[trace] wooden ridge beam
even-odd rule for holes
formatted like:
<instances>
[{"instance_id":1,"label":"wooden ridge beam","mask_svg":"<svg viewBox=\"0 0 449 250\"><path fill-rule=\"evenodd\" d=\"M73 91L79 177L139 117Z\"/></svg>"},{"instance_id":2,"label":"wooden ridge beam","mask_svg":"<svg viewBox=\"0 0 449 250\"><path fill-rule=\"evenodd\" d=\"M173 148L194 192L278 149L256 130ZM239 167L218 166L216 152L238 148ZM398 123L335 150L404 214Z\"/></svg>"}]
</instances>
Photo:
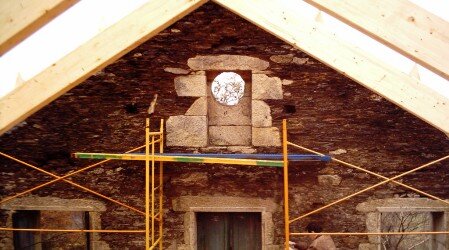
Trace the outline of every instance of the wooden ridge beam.
<instances>
[{"instance_id":1,"label":"wooden ridge beam","mask_svg":"<svg viewBox=\"0 0 449 250\"><path fill-rule=\"evenodd\" d=\"M435 127L448 134L449 130L449 99L430 89L418 80L398 70L387 66L384 62L379 60L340 38L321 23L317 21L294 0L277 1L265 0L248 0L244 1L234 0L214 0L214 1L288 43L301 50L371 90L377 93Z\"/></svg>"},{"instance_id":2,"label":"wooden ridge beam","mask_svg":"<svg viewBox=\"0 0 449 250\"><path fill-rule=\"evenodd\" d=\"M388 46L439 75L449 80L449 23L429 12L406 0L341 0L337 1L333 0L306 0L304 1L318 8L364 33L369 36Z\"/></svg>"},{"instance_id":3,"label":"wooden ridge beam","mask_svg":"<svg viewBox=\"0 0 449 250\"><path fill-rule=\"evenodd\" d=\"M4 0L0 0L0 56L2 55L53 19L80 0Z\"/></svg>"},{"instance_id":4,"label":"wooden ridge beam","mask_svg":"<svg viewBox=\"0 0 449 250\"><path fill-rule=\"evenodd\" d=\"M135 11L79 47L39 74L11 92L0 100L0 135L58 97L77 85L99 70L105 67L186 15L206 2L208 0L160 0L156 1L150 1Z\"/></svg>"}]
</instances>

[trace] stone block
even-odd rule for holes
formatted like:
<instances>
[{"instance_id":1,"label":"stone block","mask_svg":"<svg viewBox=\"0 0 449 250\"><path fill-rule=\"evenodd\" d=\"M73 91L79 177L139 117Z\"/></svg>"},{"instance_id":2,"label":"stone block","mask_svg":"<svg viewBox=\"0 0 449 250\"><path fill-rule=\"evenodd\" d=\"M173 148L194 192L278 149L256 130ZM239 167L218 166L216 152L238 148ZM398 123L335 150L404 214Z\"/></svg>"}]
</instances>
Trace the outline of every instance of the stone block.
<instances>
[{"instance_id":1,"label":"stone block","mask_svg":"<svg viewBox=\"0 0 449 250\"><path fill-rule=\"evenodd\" d=\"M200 208L207 208L206 212L207 211L211 212L238 211L246 211L250 210L254 211L275 212L280 211L281 207L274 199L266 198L241 197L229 196L180 196L172 200L172 206L174 211L179 212L189 212L194 208L198 210L203 210Z\"/></svg>"},{"instance_id":2,"label":"stone block","mask_svg":"<svg viewBox=\"0 0 449 250\"><path fill-rule=\"evenodd\" d=\"M359 244L359 248L357 249L362 250L376 250L380 249L378 244L362 243L363 244Z\"/></svg>"},{"instance_id":3,"label":"stone block","mask_svg":"<svg viewBox=\"0 0 449 250\"><path fill-rule=\"evenodd\" d=\"M379 232L380 230L380 213L373 212L366 214L366 228L368 232ZM368 238L369 242L372 243L380 243L380 236L376 235L369 235Z\"/></svg>"},{"instance_id":4,"label":"stone block","mask_svg":"<svg viewBox=\"0 0 449 250\"><path fill-rule=\"evenodd\" d=\"M342 179L340 176L336 175L318 175L318 182L319 184L329 186L329 185L336 186L340 184Z\"/></svg>"},{"instance_id":5,"label":"stone block","mask_svg":"<svg viewBox=\"0 0 449 250\"><path fill-rule=\"evenodd\" d=\"M207 114L207 98L205 97L201 97L196 100L195 101L186 112L185 115L188 116L206 116Z\"/></svg>"},{"instance_id":6,"label":"stone block","mask_svg":"<svg viewBox=\"0 0 449 250\"><path fill-rule=\"evenodd\" d=\"M282 82L280 78L276 77L269 77L264 74L252 74L252 81L253 84L252 89L252 98L261 100L268 99L283 99Z\"/></svg>"},{"instance_id":7,"label":"stone block","mask_svg":"<svg viewBox=\"0 0 449 250\"><path fill-rule=\"evenodd\" d=\"M187 76L179 76L174 79L175 87L176 92L178 96L190 96L197 97L206 96L206 76L202 75L189 75Z\"/></svg>"},{"instance_id":8,"label":"stone block","mask_svg":"<svg viewBox=\"0 0 449 250\"><path fill-rule=\"evenodd\" d=\"M232 55L219 55L217 56L197 56L193 58L188 59L188 66L195 70L266 70L269 66L269 62L262 60L258 58L248 56Z\"/></svg>"},{"instance_id":9,"label":"stone block","mask_svg":"<svg viewBox=\"0 0 449 250\"><path fill-rule=\"evenodd\" d=\"M166 125L166 142L167 146L176 146L199 147L205 147L208 141L207 136L207 116L172 116L167 119Z\"/></svg>"},{"instance_id":10,"label":"stone block","mask_svg":"<svg viewBox=\"0 0 449 250\"><path fill-rule=\"evenodd\" d=\"M425 198L388 198L382 199L370 200L366 202L361 203L356 206L356 210L360 212L364 212L366 213L371 212L375 212L379 211L379 209L387 207L391 210L397 209L397 211L405 207L409 209L413 209L421 211L449 211L449 209L447 206L443 206L440 201L433 200Z\"/></svg>"},{"instance_id":11,"label":"stone block","mask_svg":"<svg viewBox=\"0 0 449 250\"><path fill-rule=\"evenodd\" d=\"M212 145L251 145L251 126L209 126L209 143Z\"/></svg>"},{"instance_id":12,"label":"stone block","mask_svg":"<svg viewBox=\"0 0 449 250\"><path fill-rule=\"evenodd\" d=\"M270 108L264 101L258 100L253 100L252 103L252 126L255 127L271 127L272 125L271 109Z\"/></svg>"},{"instance_id":13,"label":"stone block","mask_svg":"<svg viewBox=\"0 0 449 250\"><path fill-rule=\"evenodd\" d=\"M174 74L178 74L185 75L189 73L190 71L180 68L174 68L168 67L163 69L165 70L163 71L168 72Z\"/></svg>"},{"instance_id":14,"label":"stone block","mask_svg":"<svg viewBox=\"0 0 449 250\"><path fill-rule=\"evenodd\" d=\"M291 63L294 57L294 55L292 54L286 54L284 55L274 55L270 57L270 60L276 63L282 64L286 64Z\"/></svg>"},{"instance_id":15,"label":"stone block","mask_svg":"<svg viewBox=\"0 0 449 250\"><path fill-rule=\"evenodd\" d=\"M290 85L295 82L293 80L283 79L282 81L282 85Z\"/></svg>"},{"instance_id":16,"label":"stone block","mask_svg":"<svg viewBox=\"0 0 449 250\"><path fill-rule=\"evenodd\" d=\"M294 57L292 61L292 63L299 65L303 65L307 63L309 59L310 58L302 58Z\"/></svg>"},{"instance_id":17,"label":"stone block","mask_svg":"<svg viewBox=\"0 0 449 250\"><path fill-rule=\"evenodd\" d=\"M266 147L273 146L281 146L281 141L280 136L279 129L275 127L264 128L260 128L254 127L252 130L252 142L253 146L268 146Z\"/></svg>"},{"instance_id":18,"label":"stone block","mask_svg":"<svg viewBox=\"0 0 449 250\"><path fill-rule=\"evenodd\" d=\"M209 125L216 125L220 126L227 125L247 125L247 126L251 125L251 99L248 97L243 97L237 105L231 106L223 105L219 103L211 96L208 100L209 104L208 111Z\"/></svg>"},{"instance_id":19,"label":"stone block","mask_svg":"<svg viewBox=\"0 0 449 250\"><path fill-rule=\"evenodd\" d=\"M175 183L179 185L189 186L190 185L194 185L199 186L197 185L203 186L207 186L208 184L208 177L206 173L199 172L196 172L192 173L183 173L172 178L170 182Z\"/></svg>"}]
</instances>

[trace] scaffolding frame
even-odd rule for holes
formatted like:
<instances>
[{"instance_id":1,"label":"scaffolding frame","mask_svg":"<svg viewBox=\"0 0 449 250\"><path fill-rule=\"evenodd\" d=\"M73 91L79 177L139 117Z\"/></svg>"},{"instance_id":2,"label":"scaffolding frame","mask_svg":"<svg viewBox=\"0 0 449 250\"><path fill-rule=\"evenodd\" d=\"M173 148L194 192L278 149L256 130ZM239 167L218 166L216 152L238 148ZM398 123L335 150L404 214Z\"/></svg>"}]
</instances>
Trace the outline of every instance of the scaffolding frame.
<instances>
[{"instance_id":1,"label":"scaffolding frame","mask_svg":"<svg viewBox=\"0 0 449 250\"><path fill-rule=\"evenodd\" d=\"M332 206L336 205L353 197L390 182L401 186L437 201L444 203L445 205L449 205L449 201L440 198L401 182L397 181L397 179L428 167L445 160L449 159L449 155L447 155L438 159L419 166L395 176L389 178L364 168L333 157L331 157L331 160L345 166L362 171L371 175L375 176L384 180L368 187L341 198L295 218L290 220L289 215L289 207L288 202L289 198L288 187L288 162L284 162L284 204L285 216L284 220L285 226L285 240L284 245L286 250L289 249L290 236L322 235L347 236L358 236L381 235L412 235L449 234L449 231L404 232L332 232L308 233L290 232L290 226L291 224ZM283 123L283 150L285 155L288 155L288 145L314 154L323 156L324 154L288 141L287 139L286 126L286 121L284 118Z\"/></svg>"},{"instance_id":2,"label":"scaffolding frame","mask_svg":"<svg viewBox=\"0 0 449 250\"><path fill-rule=\"evenodd\" d=\"M283 168L284 218L285 241L284 243L285 249L289 249L290 236L316 235L316 233L306 233L290 232L290 225L306 217L347 200L355 196L390 182L396 184L433 199L449 205L448 201L427 193L421 190L397 181L397 179L445 160L449 158L449 155L427 163L390 178L384 176L361 167L332 157L331 160L348 167L359 170L382 179L382 181L323 206L290 220L289 201L289 170L288 166L289 160L288 146L321 156L326 156L317 151L287 141L287 120L282 120L282 161L276 160L234 159L216 157L168 156L163 156L164 146L164 120L160 120L160 131L150 132L150 119L147 117L145 128L145 145L140 146L121 154L110 154L78 153L80 158L103 159L102 161L89 165L71 173L61 176L52 173L4 153L0 151L0 155L26 166L53 177L54 179L1 200L0 204L4 203L59 181L63 181L73 186L107 200L145 216L145 230L123 230L55 229L15 228L1 227L0 231L60 232L99 233L145 233L145 243L146 249L163 248L163 162L213 163L258 166L271 166ZM142 160L128 154L136 151L145 147L145 164L145 212L134 207L114 199L67 179L69 177L99 166L111 160ZM439 231L436 232L323 232L319 235L339 235L343 236L354 235L390 235L449 234L449 231ZM159 172L156 177L156 162L159 162ZM156 144L160 145L156 151ZM155 184L158 179L158 185ZM158 207L156 212L156 204ZM156 223L158 223L156 231Z\"/></svg>"}]
</instances>

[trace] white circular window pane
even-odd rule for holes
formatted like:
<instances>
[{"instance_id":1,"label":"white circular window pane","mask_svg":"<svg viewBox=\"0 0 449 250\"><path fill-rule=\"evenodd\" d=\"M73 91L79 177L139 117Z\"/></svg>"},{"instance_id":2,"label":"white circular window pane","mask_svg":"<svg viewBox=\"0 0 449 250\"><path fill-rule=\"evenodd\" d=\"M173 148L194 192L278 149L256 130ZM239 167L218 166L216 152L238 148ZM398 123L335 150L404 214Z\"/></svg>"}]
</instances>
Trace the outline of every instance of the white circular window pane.
<instances>
[{"instance_id":1,"label":"white circular window pane","mask_svg":"<svg viewBox=\"0 0 449 250\"><path fill-rule=\"evenodd\" d=\"M240 100L243 96L245 83L241 76L233 72L223 72L216 77L212 83L211 88L212 93L214 97L219 103L230 106L236 105Z\"/></svg>"}]
</instances>

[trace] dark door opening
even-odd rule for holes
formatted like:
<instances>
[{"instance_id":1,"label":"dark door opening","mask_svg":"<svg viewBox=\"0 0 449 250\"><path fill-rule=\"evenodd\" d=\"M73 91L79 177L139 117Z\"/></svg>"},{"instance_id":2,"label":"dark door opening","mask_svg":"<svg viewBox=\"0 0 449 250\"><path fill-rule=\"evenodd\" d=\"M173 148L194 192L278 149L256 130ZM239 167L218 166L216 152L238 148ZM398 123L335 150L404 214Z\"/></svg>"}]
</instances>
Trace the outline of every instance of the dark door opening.
<instances>
[{"instance_id":1,"label":"dark door opening","mask_svg":"<svg viewBox=\"0 0 449 250\"><path fill-rule=\"evenodd\" d=\"M207 213L197 213L197 242L199 250L258 250L262 248L261 233L261 213L252 212L245 213L229 212L231 213L219 212Z\"/></svg>"}]
</instances>

